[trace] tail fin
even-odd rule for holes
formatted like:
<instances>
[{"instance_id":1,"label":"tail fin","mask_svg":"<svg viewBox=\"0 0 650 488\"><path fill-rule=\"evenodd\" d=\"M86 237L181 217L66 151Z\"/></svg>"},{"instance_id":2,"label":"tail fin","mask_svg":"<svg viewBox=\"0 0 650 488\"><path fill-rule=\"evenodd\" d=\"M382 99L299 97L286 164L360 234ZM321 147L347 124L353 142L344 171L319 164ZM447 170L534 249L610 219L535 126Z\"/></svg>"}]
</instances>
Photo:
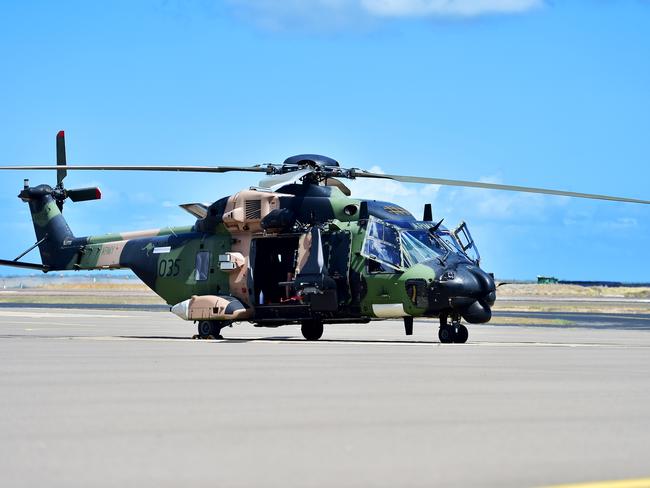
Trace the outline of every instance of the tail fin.
<instances>
[{"instance_id":1,"label":"tail fin","mask_svg":"<svg viewBox=\"0 0 650 488\"><path fill-rule=\"evenodd\" d=\"M18 196L29 205L42 262L46 266L51 270L57 270L72 269L72 262L76 253L75 249L70 248L66 249L74 237L70 228L60 211L55 194L56 190L47 185L40 185L32 188L27 183Z\"/></svg>"}]
</instances>

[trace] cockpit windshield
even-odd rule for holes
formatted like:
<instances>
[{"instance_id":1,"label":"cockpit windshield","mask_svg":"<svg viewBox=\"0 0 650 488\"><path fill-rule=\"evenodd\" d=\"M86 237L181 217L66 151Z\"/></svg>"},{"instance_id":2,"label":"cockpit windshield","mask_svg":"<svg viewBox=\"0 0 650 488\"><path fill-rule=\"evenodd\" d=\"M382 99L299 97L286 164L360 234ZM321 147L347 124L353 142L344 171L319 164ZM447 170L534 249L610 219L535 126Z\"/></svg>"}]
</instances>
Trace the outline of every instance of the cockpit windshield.
<instances>
[{"instance_id":1,"label":"cockpit windshield","mask_svg":"<svg viewBox=\"0 0 650 488\"><path fill-rule=\"evenodd\" d=\"M370 216L361 254L373 261L382 264L377 269L386 272L407 268L423 262L438 258L445 261L452 253L463 259L469 259L462 246L448 229L442 227L432 233L430 230L432 226L432 222L397 222L383 221Z\"/></svg>"},{"instance_id":2,"label":"cockpit windshield","mask_svg":"<svg viewBox=\"0 0 650 488\"><path fill-rule=\"evenodd\" d=\"M404 230L400 232L401 241L405 267L410 267L421 262L431 260L439 257L444 259L452 250L442 242L438 236L431 234L428 230L418 229L416 230Z\"/></svg>"}]
</instances>

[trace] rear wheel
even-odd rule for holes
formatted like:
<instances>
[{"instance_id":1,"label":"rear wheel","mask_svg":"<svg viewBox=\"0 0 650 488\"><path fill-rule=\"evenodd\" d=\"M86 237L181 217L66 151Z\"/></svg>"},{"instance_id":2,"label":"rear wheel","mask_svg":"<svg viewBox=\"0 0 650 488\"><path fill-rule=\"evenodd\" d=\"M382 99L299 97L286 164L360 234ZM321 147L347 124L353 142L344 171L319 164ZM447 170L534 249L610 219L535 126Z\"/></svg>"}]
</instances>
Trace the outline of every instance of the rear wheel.
<instances>
[{"instance_id":1,"label":"rear wheel","mask_svg":"<svg viewBox=\"0 0 650 488\"><path fill-rule=\"evenodd\" d=\"M321 338L323 333L323 322L316 320L310 320L301 322L301 330L303 337L307 340L311 341L315 341Z\"/></svg>"},{"instance_id":2,"label":"rear wheel","mask_svg":"<svg viewBox=\"0 0 650 488\"><path fill-rule=\"evenodd\" d=\"M212 321L204 320L198 322L198 336L201 338L214 338L219 339L223 337L220 335L221 325L216 321Z\"/></svg>"}]
</instances>

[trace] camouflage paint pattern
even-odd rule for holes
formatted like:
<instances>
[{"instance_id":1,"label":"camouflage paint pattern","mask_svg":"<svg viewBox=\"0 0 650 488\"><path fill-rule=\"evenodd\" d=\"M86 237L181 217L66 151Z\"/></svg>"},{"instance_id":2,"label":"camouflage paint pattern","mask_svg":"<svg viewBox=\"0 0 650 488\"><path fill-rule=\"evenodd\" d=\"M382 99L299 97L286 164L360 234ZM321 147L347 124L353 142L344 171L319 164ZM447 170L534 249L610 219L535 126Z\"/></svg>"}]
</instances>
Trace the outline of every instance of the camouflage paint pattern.
<instances>
[{"instance_id":1,"label":"camouflage paint pattern","mask_svg":"<svg viewBox=\"0 0 650 488\"><path fill-rule=\"evenodd\" d=\"M29 203L36 234L43 263L53 270L131 269L141 280L170 305L187 304L186 319L240 320L244 318L265 325L260 313L263 308L255 297L251 253L252 245L256 238L285 235L297 235L296 264L293 275L300 273L312 251L310 228L319 227L330 250L326 260L330 269L338 268L333 277L339 290L336 310L316 314L324 322L381 318L392 316L437 316L450 307L443 296L434 308L435 288L440 278L440 266L418 264L409 268L392 272L369 272L368 259L361 254L367 223L359 220L361 200L346 196L339 185L332 186L292 183L275 192L248 190L218 200L209 207L206 215L191 226L109 234L75 238L45 186L24 189L20 196ZM369 214L379 219L416 219L398 205L375 201L367 203ZM313 317L309 307L293 300L298 316L277 316L273 324L289 323ZM225 308L234 298L245 309L224 313ZM255 272L263 276L265 266L259 265ZM282 304L276 304L273 314L282 309Z\"/></svg>"}]
</instances>

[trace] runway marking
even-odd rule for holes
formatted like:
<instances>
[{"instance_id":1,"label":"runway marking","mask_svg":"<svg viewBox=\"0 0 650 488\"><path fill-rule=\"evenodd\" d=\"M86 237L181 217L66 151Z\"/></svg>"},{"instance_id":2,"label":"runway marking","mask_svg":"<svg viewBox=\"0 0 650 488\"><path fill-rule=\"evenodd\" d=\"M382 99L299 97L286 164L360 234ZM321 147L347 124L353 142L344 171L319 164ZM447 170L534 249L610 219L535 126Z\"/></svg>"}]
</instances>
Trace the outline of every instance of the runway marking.
<instances>
[{"instance_id":1,"label":"runway marking","mask_svg":"<svg viewBox=\"0 0 650 488\"><path fill-rule=\"evenodd\" d=\"M101 341L143 341L174 342L179 341L204 343L209 344L238 344L244 342L248 343L283 344L295 343L310 347L321 347L332 344L351 345L398 346L416 346L453 348L464 347L483 347L487 346L506 347L552 347L575 348L608 348L649 349L650 345L602 343L554 343L532 342L469 342L465 344L442 344L438 342L411 341L378 340L368 339L364 340L354 339L330 339L315 341L306 341L298 337L294 338L279 339L259 337L245 337L210 340L196 340L189 336L170 337L122 336L68 336L58 338L65 339L90 340Z\"/></svg>"},{"instance_id":2,"label":"runway marking","mask_svg":"<svg viewBox=\"0 0 650 488\"><path fill-rule=\"evenodd\" d=\"M505 311L503 312L495 312L493 317L489 323L484 325L491 325L493 321L497 323L499 319L508 318L514 319L523 318L534 320L565 320L574 321L582 316L595 317L594 323L602 319L615 319L634 320L649 321L647 314L619 313L621 314L597 312L593 313L589 312L531 312ZM545 318L545 314L559 317L553 319L549 318ZM541 316L530 314L544 314Z\"/></svg>"},{"instance_id":3,"label":"runway marking","mask_svg":"<svg viewBox=\"0 0 650 488\"><path fill-rule=\"evenodd\" d=\"M42 312L28 312L16 311L0 310L0 317L48 318L56 317L57 318L140 318L139 316L133 315L103 314L73 313L63 313L53 312L49 310Z\"/></svg>"},{"instance_id":4,"label":"runway marking","mask_svg":"<svg viewBox=\"0 0 650 488\"><path fill-rule=\"evenodd\" d=\"M47 329L51 326L71 327L72 325L68 323L64 322L54 322L48 321L45 325L43 321L20 320L9 324L11 326L16 326L35 325L42 326L46 325L49 327L44 327L42 328Z\"/></svg>"},{"instance_id":5,"label":"runway marking","mask_svg":"<svg viewBox=\"0 0 650 488\"><path fill-rule=\"evenodd\" d=\"M643 479L638 479L616 480L593 482L570 484L553 485L545 488L650 488L650 478L641 478Z\"/></svg>"}]
</instances>

